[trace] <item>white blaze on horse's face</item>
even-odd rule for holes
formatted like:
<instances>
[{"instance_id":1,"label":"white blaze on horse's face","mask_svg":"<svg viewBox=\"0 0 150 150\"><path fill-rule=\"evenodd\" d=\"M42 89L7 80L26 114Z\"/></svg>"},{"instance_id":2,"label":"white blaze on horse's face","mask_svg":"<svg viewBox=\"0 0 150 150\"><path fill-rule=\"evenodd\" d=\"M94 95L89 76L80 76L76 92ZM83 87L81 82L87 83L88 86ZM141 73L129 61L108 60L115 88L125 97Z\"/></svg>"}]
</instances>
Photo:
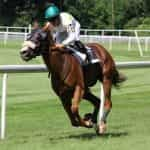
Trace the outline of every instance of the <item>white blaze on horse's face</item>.
<instances>
[{"instance_id":1,"label":"white blaze on horse's face","mask_svg":"<svg viewBox=\"0 0 150 150\"><path fill-rule=\"evenodd\" d=\"M24 41L23 45L22 46L21 52L25 52L26 51L30 48L34 50L36 48L36 44L34 42L30 41Z\"/></svg>"}]
</instances>

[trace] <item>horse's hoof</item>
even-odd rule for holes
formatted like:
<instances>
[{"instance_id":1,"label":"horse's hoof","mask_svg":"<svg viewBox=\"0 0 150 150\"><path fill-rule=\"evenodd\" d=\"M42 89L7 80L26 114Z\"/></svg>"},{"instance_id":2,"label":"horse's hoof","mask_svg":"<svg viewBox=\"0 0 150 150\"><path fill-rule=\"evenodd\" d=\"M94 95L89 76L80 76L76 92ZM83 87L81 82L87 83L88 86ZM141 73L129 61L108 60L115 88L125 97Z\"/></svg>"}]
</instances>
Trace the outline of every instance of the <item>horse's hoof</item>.
<instances>
[{"instance_id":1,"label":"horse's hoof","mask_svg":"<svg viewBox=\"0 0 150 150\"><path fill-rule=\"evenodd\" d=\"M84 115L84 119L83 119L85 123L85 127L90 128L94 127L93 126L92 118L92 114L90 113L88 113Z\"/></svg>"},{"instance_id":2,"label":"horse's hoof","mask_svg":"<svg viewBox=\"0 0 150 150\"><path fill-rule=\"evenodd\" d=\"M85 127L88 128L93 128L93 122L90 120L86 121L85 122Z\"/></svg>"},{"instance_id":3,"label":"horse's hoof","mask_svg":"<svg viewBox=\"0 0 150 150\"><path fill-rule=\"evenodd\" d=\"M100 124L96 126L98 127L95 127L96 132L98 135L102 135L105 134L107 127L105 123L100 123Z\"/></svg>"}]
</instances>

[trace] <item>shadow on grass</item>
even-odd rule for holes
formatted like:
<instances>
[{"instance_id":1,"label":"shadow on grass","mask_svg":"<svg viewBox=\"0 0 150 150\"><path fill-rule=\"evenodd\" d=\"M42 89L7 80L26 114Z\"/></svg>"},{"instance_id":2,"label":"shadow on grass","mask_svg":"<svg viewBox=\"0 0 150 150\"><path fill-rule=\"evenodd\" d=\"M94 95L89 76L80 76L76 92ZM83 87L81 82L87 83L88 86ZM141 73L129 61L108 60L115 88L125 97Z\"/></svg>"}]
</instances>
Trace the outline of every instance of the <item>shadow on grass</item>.
<instances>
[{"instance_id":1,"label":"shadow on grass","mask_svg":"<svg viewBox=\"0 0 150 150\"><path fill-rule=\"evenodd\" d=\"M89 140L99 138L117 138L126 136L129 134L126 132L120 132L116 133L107 133L103 135L98 135L94 133L84 133L77 135L70 135L66 136L58 137L49 138L50 141L54 141L68 139L74 139L85 140Z\"/></svg>"}]
</instances>

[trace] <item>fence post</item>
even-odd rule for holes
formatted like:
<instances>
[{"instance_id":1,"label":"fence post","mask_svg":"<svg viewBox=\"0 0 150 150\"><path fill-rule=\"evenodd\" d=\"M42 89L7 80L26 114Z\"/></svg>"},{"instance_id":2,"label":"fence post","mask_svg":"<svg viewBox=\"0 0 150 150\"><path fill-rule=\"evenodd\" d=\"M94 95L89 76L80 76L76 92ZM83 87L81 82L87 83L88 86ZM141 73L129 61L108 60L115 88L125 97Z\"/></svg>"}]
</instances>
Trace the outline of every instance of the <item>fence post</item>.
<instances>
[{"instance_id":1,"label":"fence post","mask_svg":"<svg viewBox=\"0 0 150 150\"><path fill-rule=\"evenodd\" d=\"M84 32L84 36L85 35L89 34L86 32L88 32L85 28Z\"/></svg>"},{"instance_id":2,"label":"fence post","mask_svg":"<svg viewBox=\"0 0 150 150\"><path fill-rule=\"evenodd\" d=\"M25 27L24 38L24 42L27 38L27 27Z\"/></svg>"},{"instance_id":3,"label":"fence post","mask_svg":"<svg viewBox=\"0 0 150 150\"><path fill-rule=\"evenodd\" d=\"M109 39L109 50L112 50L112 40L113 36L112 38L113 35L111 35Z\"/></svg>"},{"instance_id":4,"label":"fence post","mask_svg":"<svg viewBox=\"0 0 150 150\"><path fill-rule=\"evenodd\" d=\"M31 24L29 24L28 29L28 33L31 33L32 28Z\"/></svg>"},{"instance_id":5,"label":"fence post","mask_svg":"<svg viewBox=\"0 0 150 150\"><path fill-rule=\"evenodd\" d=\"M105 42L106 41L102 39L104 39L105 31L103 29L101 32L101 38L103 45Z\"/></svg>"},{"instance_id":6,"label":"fence post","mask_svg":"<svg viewBox=\"0 0 150 150\"><path fill-rule=\"evenodd\" d=\"M0 138L3 140L5 138L5 134L6 122L6 100L7 86L7 76L6 72L3 76L2 87L2 93L1 108L1 123Z\"/></svg>"},{"instance_id":7,"label":"fence post","mask_svg":"<svg viewBox=\"0 0 150 150\"><path fill-rule=\"evenodd\" d=\"M138 35L137 30L134 30L134 31L136 38L139 50L141 58L143 56L143 52L142 49Z\"/></svg>"},{"instance_id":8,"label":"fence post","mask_svg":"<svg viewBox=\"0 0 150 150\"><path fill-rule=\"evenodd\" d=\"M131 49L131 47L132 37L128 37L128 51L132 50Z\"/></svg>"},{"instance_id":9,"label":"fence post","mask_svg":"<svg viewBox=\"0 0 150 150\"><path fill-rule=\"evenodd\" d=\"M8 37L9 27L6 27L6 32L4 34L4 45L8 44L7 43Z\"/></svg>"},{"instance_id":10,"label":"fence post","mask_svg":"<svg viewBox=\"0 0 150 150\"><path fill-rule=\"evenodd\" d=\"M121 30L118 30L119 39L121 36Z\"/></svg>"},{"instance_id":11,"label":"fence post","mask_svg":"<svg viewBox=\"0 0 150 150\"><path fill-rule=\"evenodd\" d=\"M148 36L145 40L145 50L147 53L148 50L149 38Z\"/></svg>"}]
</instances>

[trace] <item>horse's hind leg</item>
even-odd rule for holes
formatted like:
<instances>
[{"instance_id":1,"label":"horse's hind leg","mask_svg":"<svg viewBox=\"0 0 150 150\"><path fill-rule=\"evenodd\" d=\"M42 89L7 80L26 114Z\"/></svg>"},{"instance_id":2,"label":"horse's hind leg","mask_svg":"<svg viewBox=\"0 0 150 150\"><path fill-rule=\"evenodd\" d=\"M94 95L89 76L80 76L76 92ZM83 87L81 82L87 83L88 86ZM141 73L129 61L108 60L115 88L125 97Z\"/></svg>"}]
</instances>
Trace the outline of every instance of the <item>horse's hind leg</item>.
<instances>
[{"instance_id":1,"label":"horse's hind leg","mask_svg":"<svg viewBox=\"0 0 150 150\"><path fill-rule=\"evenodd\" d=\"M104 97L104 109L103 113L99 119L99 129L98 129L100 134L103 134L105 132L106 128L106 121L109 113L112 107L111 96L111 92L112 82L108 77L104 77L103 81L102 84L103 82Z\"/></svg>"},{"instance_id":2,"label":"horse's hind leg","mask_svg":"<svg viewBox=\"0 0 150 150\"><path fill-rule=\"evenodd\" d=\"M99 98L94 95L89 91L87 93L86 91L83 98L92 103L94 107L94 110L92 114L92 118L91 118L93 123L95 123L96 125L97 121L97 117L99 112L100 100Z\"/></svg>"}]
</instances>

